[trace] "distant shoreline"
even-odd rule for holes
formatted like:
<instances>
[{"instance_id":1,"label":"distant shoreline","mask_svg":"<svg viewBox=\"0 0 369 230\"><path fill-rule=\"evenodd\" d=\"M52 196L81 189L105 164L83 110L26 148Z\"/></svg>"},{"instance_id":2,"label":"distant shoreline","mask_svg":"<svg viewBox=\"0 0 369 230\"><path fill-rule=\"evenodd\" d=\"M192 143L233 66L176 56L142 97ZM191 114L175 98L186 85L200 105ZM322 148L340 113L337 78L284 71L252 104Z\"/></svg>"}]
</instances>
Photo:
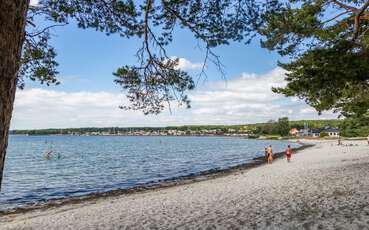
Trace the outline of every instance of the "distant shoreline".
<instances>
[{"instance_id":1,"label":"distant shoreline","mask_svg":"<svg viewBox=\"0 0 369 230\"><path fill-rule=\"evenodd\" d=\"M152 136L157 137L181 137L179 136L189 137L193 136L194 137L203 137L201 136L208 137L213 137L211 136L218 137L248 137L245 135L217 135L213 134L195 135L116 135L112 134L108 135L80 135L62 134L11 134L8 136L89 136L93 137L100 136L123 136L132 136L136 137L139 136L144 137L148 136L148 137ZM256 138L248 138L251 139L258 139Z\"/></svg>"},{"instance_id":2,"label":"distant shoreline","mask_svg":"<svg viewBox=\"0 0 369 230\"><path fill-rule=\"evenodd\" d=\"M0 210L0 217L12 214L24 213L35 210L57 207L69 204L78 204L89 201L93 201L98 199L117 196L158 190L178 186L184 185L216 178L222 177L257 167L266 164L265 159L262 155L261 157L257 157L248 162L223 169L212 169L187 175L149 182L142 185L136 186L129 188L116 189L109 191L92 193L87 195L70 197L66 197L58 199L53 199L33 204L28 204L12 209ZM301 146L293 149L294 153L313 146L313 144L300 143ZM273 154L275 160L284 156L285 152L278 152ZM167 137L173 137L172 135Z\"/></svg>"}]
</instances>

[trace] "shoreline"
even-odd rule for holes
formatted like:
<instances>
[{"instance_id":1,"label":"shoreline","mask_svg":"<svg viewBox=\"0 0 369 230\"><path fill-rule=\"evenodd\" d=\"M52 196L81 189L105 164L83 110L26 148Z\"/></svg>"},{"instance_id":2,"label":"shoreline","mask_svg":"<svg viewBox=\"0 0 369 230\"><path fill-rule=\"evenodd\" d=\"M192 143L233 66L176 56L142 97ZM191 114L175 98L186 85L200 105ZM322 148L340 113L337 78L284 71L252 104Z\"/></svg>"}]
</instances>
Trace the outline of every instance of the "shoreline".
<instances>
[{"instance_id":1,"label":"shoreline","mask_svg":"<svg viewBox=\"0 0 369 230\"><path fill-rule=\"evenodd\" d=\"M34 204L26 204L22 206L4 210L0 210L0 217L16 214L25 213L37 210L43 210L73 204L80 204L84 202L91 202L110 197L117 197L123 195L127 195L150 192L194 183L228 176L238 172L245 171L261 166L266 164L265 158L262 156L253 158L252 161L222 169L211 169L197 173L155 181L150 182L129 188L114 189L106 192L97 192L86 195L66 197L38 202ZM296 154L300 151L314 146L316 144L300 142L301 146L292 149L294 154ZM285 151L274 153L273 155L274 161L281 158L285 155Z\"/></svg>"}]
</instances>

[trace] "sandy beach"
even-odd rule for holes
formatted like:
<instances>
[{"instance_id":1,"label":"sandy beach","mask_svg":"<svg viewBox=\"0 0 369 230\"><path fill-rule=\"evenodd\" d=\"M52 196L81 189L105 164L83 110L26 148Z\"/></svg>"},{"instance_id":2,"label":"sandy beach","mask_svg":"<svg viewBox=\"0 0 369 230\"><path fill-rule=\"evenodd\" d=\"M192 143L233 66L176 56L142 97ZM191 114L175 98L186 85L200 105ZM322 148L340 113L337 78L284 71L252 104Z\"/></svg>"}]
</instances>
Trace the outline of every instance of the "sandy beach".
<instances>
[{"instance_id":1,"label":"sandy beach","mask_svg":"<svg viewBox=\"0 0 369 230\"><path fill-rule=\"evenodd\" d=\"M89 200L81 203L71 204L34 210L23 213L11 214L0 216L0 229L145 229L369 229L369 148L365 141L345 141L343 146L337 146L337 141L307 141L316 145L293 155L291 163L287 163L284 158L275 160L272 165L264 165L241 171L225 176L199 182L151 191Z\"/></svg>"}]
</instances>

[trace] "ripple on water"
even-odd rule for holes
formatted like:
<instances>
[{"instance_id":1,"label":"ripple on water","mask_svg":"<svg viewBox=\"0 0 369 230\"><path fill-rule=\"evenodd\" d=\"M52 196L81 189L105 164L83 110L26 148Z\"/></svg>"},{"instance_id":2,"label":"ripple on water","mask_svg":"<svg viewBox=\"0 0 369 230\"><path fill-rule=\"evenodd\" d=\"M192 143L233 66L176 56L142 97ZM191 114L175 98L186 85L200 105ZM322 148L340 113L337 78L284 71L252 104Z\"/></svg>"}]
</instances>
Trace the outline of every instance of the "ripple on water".
<instances>
[{"instance_id":1,"label":"ripple on water","mask_svg":"<svg viewBox=\"0 0 369 230\"><path fill-rule=\"evenodd\" d=\"M10 136L9 145L5 168L5 174L3 188L0 194L0 210L7 209L57 198L85 195L97 192L103 192L120 188L128 188L149 183L153 183L181 176L196 175L204 171L226 168L247 162L258 156L263 156L264 146L272 144L275 152L280 151L286 148L287 142L277 141L247 140L239 138L217 137L141 137L65 136ZM61 159L44 160L44 155L50 148L56 153L61 154Z\"/></svg>"}]
</instances>

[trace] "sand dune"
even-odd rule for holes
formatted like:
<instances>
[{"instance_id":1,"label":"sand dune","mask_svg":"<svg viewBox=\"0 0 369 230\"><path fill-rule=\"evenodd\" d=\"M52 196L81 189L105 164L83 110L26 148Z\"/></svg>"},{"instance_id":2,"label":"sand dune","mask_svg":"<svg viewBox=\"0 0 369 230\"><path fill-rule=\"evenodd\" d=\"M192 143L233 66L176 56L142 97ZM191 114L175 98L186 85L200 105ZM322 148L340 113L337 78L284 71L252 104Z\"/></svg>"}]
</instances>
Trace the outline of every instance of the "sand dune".
<instances>
[{"instance_id":1,"label":"sand dune","mask_svg":"<svg viewBox=\"0 0 369 230\"><path fill-rule=\"evenodd\" d=\"M302 151L292 156L292 162L288 163L283 159L276 160L272 165L265 165L218 178L159 190L87 201L79 204L71 204L0 217L0 229L129 229L369 229L369 148L364 141L352 141L353 146L337 146L335 142L326 141L322 142L316 141L315 146Z\"/></svg>"}]
</instances>

